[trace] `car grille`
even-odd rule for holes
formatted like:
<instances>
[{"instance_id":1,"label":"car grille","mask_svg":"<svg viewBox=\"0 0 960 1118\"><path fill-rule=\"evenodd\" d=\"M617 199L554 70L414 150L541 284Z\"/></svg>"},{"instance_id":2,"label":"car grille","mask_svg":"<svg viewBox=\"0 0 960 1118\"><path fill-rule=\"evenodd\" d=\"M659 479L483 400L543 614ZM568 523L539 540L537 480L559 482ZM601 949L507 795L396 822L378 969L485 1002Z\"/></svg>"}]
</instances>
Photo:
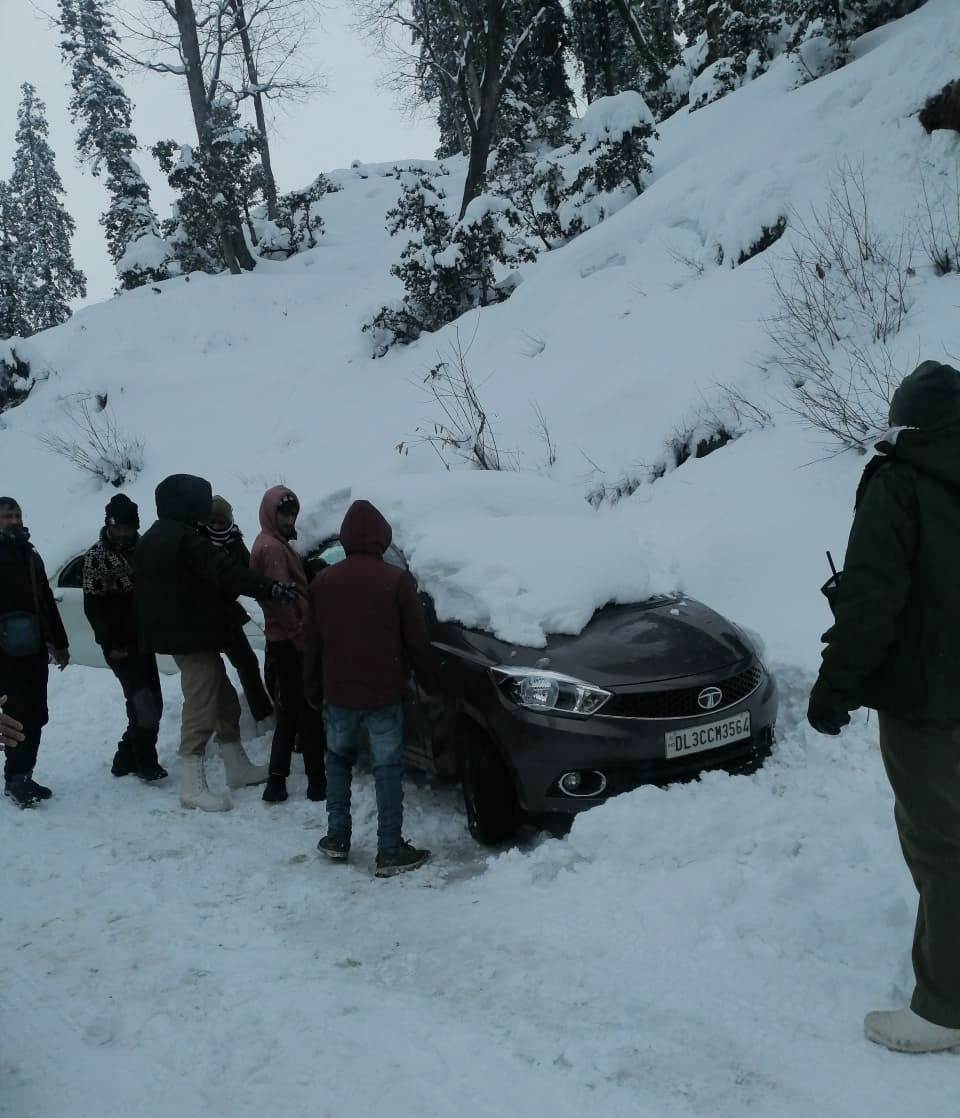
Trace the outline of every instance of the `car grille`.
<instances>
[{"instance_id":1,"label":"car grille","mask_svg":"<svg viewBox=\"0 0 960 1118\"><path fill-rule=\"evenodd\" d=\"M740 673L708 685L631 693L614 693L597 714L625 718L660 719L675 719L716 714L740 702L755 690L764 679L764 671L758 664ZM723 696L717 705L706 711L697 701L706 686L716 686Z\"/></svg>"}]
</instances>

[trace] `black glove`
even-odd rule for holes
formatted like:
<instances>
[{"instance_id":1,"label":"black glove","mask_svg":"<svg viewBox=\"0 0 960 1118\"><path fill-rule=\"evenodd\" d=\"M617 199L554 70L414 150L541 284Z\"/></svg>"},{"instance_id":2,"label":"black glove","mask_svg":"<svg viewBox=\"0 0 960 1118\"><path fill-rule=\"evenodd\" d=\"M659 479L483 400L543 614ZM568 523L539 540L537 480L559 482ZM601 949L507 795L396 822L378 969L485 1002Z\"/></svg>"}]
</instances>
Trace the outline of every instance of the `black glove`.
<instances>
[{"instance_id":1,"label":"black glove","mask_svg":"<svg viewBox=\"0 0 960 1118\"><path fill-rule=\"evenodd\" d=\"M291 582L278 582L273 583L271 590L271 598L274 602L281 603L290 603L302 596L301 592L295 583Z\"/></svg>"},{"instance_id":2,"label":"black glove","mask_svg":"<svg viewBox=\"0 0 960 1118\"><path fill-rule=\"evenodd\" d=\"M807 719L810 725L819 733L830 736L838 736L843 728L850 723L850 712L822 700L812 695L808 706Z\"/></svg>"}]
</instances>

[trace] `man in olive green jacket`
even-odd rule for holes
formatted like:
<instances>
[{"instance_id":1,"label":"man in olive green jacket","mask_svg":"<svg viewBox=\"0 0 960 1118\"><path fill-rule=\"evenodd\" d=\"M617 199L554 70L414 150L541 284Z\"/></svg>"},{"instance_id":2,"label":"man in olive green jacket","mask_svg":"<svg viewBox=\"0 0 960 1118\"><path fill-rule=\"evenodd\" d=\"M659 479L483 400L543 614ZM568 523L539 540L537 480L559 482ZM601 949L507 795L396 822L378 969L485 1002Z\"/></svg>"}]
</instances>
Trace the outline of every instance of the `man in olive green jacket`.
<instances>
[{"instance_id":1,"label":"man in olive green jacket","mask_svg":"<svg viewBox=\"0 0 960 1118\"><path fill-rule=\"evenodd\" d=\"M835 735L850 721L849 712L862 706L879 711L880 747L895 799L895 816L903 852L920 896L913 952L916 986L909 1009L868 1014L864 1025L868 1038L891 1049L916 1053L960 1048L960 371L928 360L905 379L895 394L890 409L891 430L880 443L858 489L856 513L835 605L835 624L826 634L821 672L810 698L808 721L818 732Z\"/></svg>"}]
</instances>

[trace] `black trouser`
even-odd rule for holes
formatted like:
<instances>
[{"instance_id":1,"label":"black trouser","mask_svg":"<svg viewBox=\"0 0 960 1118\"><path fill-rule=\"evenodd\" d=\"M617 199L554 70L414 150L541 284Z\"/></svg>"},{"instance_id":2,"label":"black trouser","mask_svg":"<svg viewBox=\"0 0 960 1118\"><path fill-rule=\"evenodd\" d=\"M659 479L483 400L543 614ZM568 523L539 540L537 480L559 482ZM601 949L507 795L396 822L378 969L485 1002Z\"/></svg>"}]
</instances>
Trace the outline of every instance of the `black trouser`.
<instances>
[{"instance_id":1,"label":"black trouser","mask_svg":"<svg viewBox=\"0 0 960 1118\"><path fill-rule=\"evenodd\" d=\"M271 776L289 777L291 756L298 739L306 773L309 779L325 779L325 745L322 715L307 704L305 697L302 654L291 641L281 641L268 644L277 686L276 727L273 738L269 769Z\"/></svg>"},{"instance_id":2,"label":"black trouser","mask_svg":"<svg viewBox=\"0 0 960 1118\"><path fill-rule=\"evenodd\" d=\"M151 653L131 655L123 659L112 659L107 655L106 661L121 685L126 703L128 725L117 747L117 753L139 771L147 771L158 763L156 747L163 706L159 675L155 656Z\"/></svg>"},{"instance_id":3,"label":"black trouser","mask_svg":"<svg viewBox=\"0 0 960 1118\"><path fill-rule=\"evenodd\" d=\"M26 657L0 657L0 697L6 694L5 712L22 723L24 728L24 741L5 752L5 778L31 774L36 762L43 727L48 721L47 704L48 654L44 651L35 655Z\"/></svg>"},{"instance_id":4,"label":"black trouser","mask_svg":"<svg viewBox=\"0 0 960 1118\"><path fill-rule=\"evenodd\" d=\"M920 896L913 951L916 985L910 1006L922 1018L947 1028L960 1029L960 728L937 727L880 714L880 744L885 767L895 795L895 816L903 853Z\"/></svg>"},{"instance_id":5,"label":"black trouser","mask_svg":"<svg viewBox=\"0 0 960 1118\"><path fill-rule=\"evenodd\" d=\"M237 672L251 714L255 721L263 721L273 713L273 706L262 681L259 663L242 627L237 626L231 630L230 638L223 651Z\"/></svg>"}]
</instances>

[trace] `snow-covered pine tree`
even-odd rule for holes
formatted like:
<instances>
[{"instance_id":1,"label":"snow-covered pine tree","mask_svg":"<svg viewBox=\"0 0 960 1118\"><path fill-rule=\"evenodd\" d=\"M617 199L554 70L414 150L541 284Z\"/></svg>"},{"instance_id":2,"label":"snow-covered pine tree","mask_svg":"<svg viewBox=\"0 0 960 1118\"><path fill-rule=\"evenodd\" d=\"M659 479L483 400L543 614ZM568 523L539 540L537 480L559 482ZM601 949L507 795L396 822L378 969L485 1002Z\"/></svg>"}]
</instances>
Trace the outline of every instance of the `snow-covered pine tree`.
<instances>
[{"instance_id":1,"label":"snow-covered pine tree","mask_svg":"<svg viewBox=\"0 0 960 1118\"><path fill-rule=\"evenodd\" d=\"M738 88L767 69L772 56L770 47L771 37L782 25L782 17L777 14L775 0L693 0L684 11L683 27L688 40L699 47L697 74L690 91L690 109L696 109Z\"/></svg>"},{"instance_id":2,"label":"snow-covered pine tree","mask_svg":"<svg viewBox=\"0 0 960 1118\"><path fill-rule=\"evenodd\" d=\"M485 195L474 199L461 221L454 223L446 209L447 195L437 180L446 174L397 170L402 192L397 206L387 213L387 227L392 236L405 231L413 234L390 272L404 284L405 294L401 302L381 309L363 331L373 333L376 355L383 355L392 345L412 342L424 332L433 332L473 308L505 300L512 289L509 284L498 284L495 273L496 264L512 268L536 254L510 234L520 226L519 216L509 200Z\"/></svg>"},{"instance_id":3,"label":"snow-covered pine tree","mask_svg":"<svg viewBox=\"0 0 960 1118\"><path fill-rule=\"evenodd\" d=\"M611 12L616 14L632 41L638 57L639 67L635 89L639 92L657 120L663 120L679 107L680 99L671 82L673 71L681 59L677 35L679 11L679 0L609 0Z\"/></svg>"},{"instance_id":4,"label":"snow-covered pine tree","mask_svg":"<svg viewBox=\"0 0 960 1118\"><path fill-rule=\"evenodd\" d=\"M70 240L76 225L62 203L64 190L48 140L49 130L44 106L31 83L21 85L22 99L19 109L13 172L8 186L19 229L19 239L15 266L25 332L33 333L65 322L71 316L70 301L86 295L86 279L73 261Z\"/></svg>"},{"instance_id":5,"label":"snow-covered pine tree","mask_svg":"<svg viewBox=\"0 0 960 1118\"><path fill-rule=\"evenodd\" d=\"M30 332L23 316L21 293L22 282L19 272L20 219L17 206L7 183L0 179L0 339L23 335Z\"/></svg>"},{"instance_id":6,"label":"snow-covered pine tree","mask_svg":"<svg viewBox=\"0 0 960 1118\"><path fill-rule=\"evenodd\" d=\"M802 54L804 67L809 77L815 77L843 65L848 61L851 42L859 36L893 19L902 17L920 7L926 0L781 0L782 13L787 23L793 26L793 32L787 49L796 54L809 40L824 39L827 44L827 51L813 51L809 58Z\"/></svg>"},{"instance_id":7,"label":"snow-covered pine tree","mask_svg":"<svg viewBox=\"0 0 960 1118\"><path fill-rule=\"evenodd\" d=\"M459 35L453 16L454 9L435 0L411 0L411 37L419 52L419 59L416 67L419 100L434 106L441 139L435 155L439 159L470 152L470 135L457 81L457 52L461 49Z\"/></svg>"},{"instance_id":8,"label":"snow-covered pine tree","mask_svg":"<svg viewBox=\"0 0 960 1118\"><path fill-rule=\"evenodd\" d=\"M519 53L518 62L511 74L508 88L503 97L497 131L498 140L510 136L527 145L542 143L554 148L564 141L574 99L567 75L565 57L570 45L569 25L561 0L521 0L514 9L512 34Z\"/></svg>"},{"instance_id":9,"label":"snow-covered pine tree","mask_svg":"<svg viewBox=\"0 0 960 1118\"><path fill-rule=\"evenodd\" d=\"M151 205L148 186L132 156L138 145L132 130L132 105L119 80L121 65L115 49L118 39L102 0L60 0L61 55L71 67L73 94L69 104L72 120L79 125L76 144L79 157L88 163L95 177L105 170L110 203L100 220L105 230L109 254L117 269L121 289L129 289L168 278L171 252L160 236L157 219Z\"/></svg>"},{"instance_id":10,"label":"snow-covered pine tree","mask_svg":"<svg viewBox=\"0 0 960 1118\"><path fill-rule=\"evenodd\" d=\"M209 114L209 142L196 148L164 140L151 148L170 184L178 194L172 217L163 223L163 234L170 244L182 271L219 272L230 266L223 256L223 229L231 227L239 215L248 211L255 184L254 163L260 149L260 136L256 129L241 123L235 102L227 97L214 103ZM235 234L242 239L242 230Z\"/></svg>"}]
</instances>

